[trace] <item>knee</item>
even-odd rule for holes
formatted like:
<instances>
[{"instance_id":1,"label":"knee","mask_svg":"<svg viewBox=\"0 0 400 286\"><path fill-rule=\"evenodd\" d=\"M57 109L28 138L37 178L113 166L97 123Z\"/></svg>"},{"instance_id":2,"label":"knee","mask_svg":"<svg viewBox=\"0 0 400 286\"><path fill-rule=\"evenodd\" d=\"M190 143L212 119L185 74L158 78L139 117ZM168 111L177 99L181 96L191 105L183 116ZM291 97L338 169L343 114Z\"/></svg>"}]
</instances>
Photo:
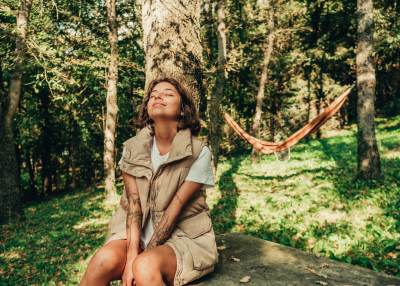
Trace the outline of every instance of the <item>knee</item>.
<instances>
[{"instance_id":1,"label":"knee","mask_svg":"<svg viewBox=\"0 0 400 286\"><path fill-rule=\"evenodd\" d=\"M89 264L88 269L91 273L97 276L97 274L103 275L106 274L111 273L117 270L118 262L118 258L115 252L110 249L104 248L105 249L100 249L94 256L92 260Z\"/></svg>"},{"instance_id":2,"label":"knee","mask_svg":"<svg viewBox=\"0 0 400 286\"><path fill-rule=\"evenodd\" d=\"M159 280L161 276L161 272L158 263L157 258L152 255L148 255L140 254L135 260L132 266L133 275L137 285L151 285L151 281Z\"/></svg>"}]
</instances>

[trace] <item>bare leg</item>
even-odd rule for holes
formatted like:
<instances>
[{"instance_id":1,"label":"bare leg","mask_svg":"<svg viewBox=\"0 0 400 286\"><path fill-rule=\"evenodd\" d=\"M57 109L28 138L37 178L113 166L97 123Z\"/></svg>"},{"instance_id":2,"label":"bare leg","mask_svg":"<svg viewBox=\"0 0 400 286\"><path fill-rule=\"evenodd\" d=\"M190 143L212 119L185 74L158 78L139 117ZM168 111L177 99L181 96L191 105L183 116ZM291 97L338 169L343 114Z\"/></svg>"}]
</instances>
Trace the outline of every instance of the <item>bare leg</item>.
<instances>
[{"instance_id":1,"label":"bare leg","mask_svg":"<svg viewBox=\"0 0 400 286\"><path fill-rule=\"evenodd\" d=\"M162 245L154 248L139 255L135 260L132 266L133 273L135 281L137 286L158 286L173 285L175 275L177 268L177 263L175 254L173 250L170 246L166 245Z\"/></svg>"},{"instance_id":2,"label":"bare leg","mask_svg":"<svg viewBox=\"0 0 400 286\"><path fill-rule=\"evenodd\" d=\"M81 281L79 286L94 286L92 285L101 286L109 286L110 282L114 280L120 279L121 276L125 267L126 259L126 242L122 240L114 240L103 246L97 251L91 260Z\"/></svg>"}]
</instances>

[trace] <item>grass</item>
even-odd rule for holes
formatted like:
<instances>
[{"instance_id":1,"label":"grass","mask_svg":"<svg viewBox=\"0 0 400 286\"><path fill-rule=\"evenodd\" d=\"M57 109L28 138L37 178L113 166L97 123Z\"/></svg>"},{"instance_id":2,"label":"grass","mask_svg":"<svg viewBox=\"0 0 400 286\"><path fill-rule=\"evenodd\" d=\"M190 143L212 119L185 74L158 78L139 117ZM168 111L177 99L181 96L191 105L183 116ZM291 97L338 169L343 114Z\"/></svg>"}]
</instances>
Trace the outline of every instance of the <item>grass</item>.
<instances>
[{"instance_id":1,"label":"grass","mask_svg":"<svg viewBox=\"0 0 400 286\"><path fill-rule=\"evenodd\" d=\"M355 181L357 166L357 158L356 125L340 132L333 132L336 136L293 146L290 161L284 163L277 161L274 155L263 156L261 162L253 168L249 152L233 158L226 158L219 166L219 178L218 185L207 199L212 211L213 226L217 233L232 232L236 231L293 247L309 252L318 253L337 260L399 276L400 262L398 255L400 247L400 172L400 116L394 118L377 120L377 139L380 151L384 179L379 182L372 181L366 182Z\"/></svg>"},{"instance_id":2,"label":"grass","mask_svg":"<svg viewBox=\"0 0 400 286\"><path fill-rule=\"evenodd\" d=\"M384 180L377 182L354 182L356 170L356 127L338 132L332 132L335 136L293 146L290 162L282 163L277 161L274 155L263 156L261 161L255 168L251 164L249 152L222 159L219 166L217 186L208 192L208 202L212 212L213 225L217 234L236 231L315 253L320 253L337 260L399 276L400 225L400 116L394 118L377 120L377 139L379 143ZM117 207L117 201L109 205L105 205L103 190L94 186L38 203L31 204L25 208L26 220L23 224L0 226L0 285L77 285L94 253L103 243L107 231L109 219Z\"/></svg>"}]
</instances>

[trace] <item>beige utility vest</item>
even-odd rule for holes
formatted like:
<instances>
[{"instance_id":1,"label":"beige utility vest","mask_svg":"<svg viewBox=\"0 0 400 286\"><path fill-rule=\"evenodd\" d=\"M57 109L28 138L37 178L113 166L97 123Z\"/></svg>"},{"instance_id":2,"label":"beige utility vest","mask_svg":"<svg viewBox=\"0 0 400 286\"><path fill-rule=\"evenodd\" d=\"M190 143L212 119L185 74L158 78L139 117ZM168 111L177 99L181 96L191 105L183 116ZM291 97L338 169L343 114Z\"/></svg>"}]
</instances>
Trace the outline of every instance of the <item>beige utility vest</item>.
<instances>
[{"instance_id":1,"label":"beige utility vest","mask_svg":"<svg viewBox=\"0 0 400 286\"><path fill-rule=\"evenodd\" d=\"M157 171L153 170L151 159L151 152L153 141L153 137L150 133L150 129L146 127L141 130L138 135L124 142L126 152L123 158L120 166L121 170L135 177L140 197L143 216L142 226L150 214L153 229L155 230L162 216L179 188L185 180L193 163L198 157L202 149L205 144L201 140L196 137L191 135L190 129L180 130L174 138L170 150L168 159L158 167ZM206 203L206 190L202 190L194 195L180 213L176 227L171 236L184 236L190 239L194 239L202 235L211 231L213 235L209 209ZM128 207L128 202L125 189L120 200L120 205L117 211L110 220L109 227L109 232L106 237L105 243L118 239L126 239L126 219ZM209 253L212 261L205 262L208 266L216 263L218 257L211 257L217 255L215 241L210 243L209 248L203 250Z\"/></svg>"}]
</instances>

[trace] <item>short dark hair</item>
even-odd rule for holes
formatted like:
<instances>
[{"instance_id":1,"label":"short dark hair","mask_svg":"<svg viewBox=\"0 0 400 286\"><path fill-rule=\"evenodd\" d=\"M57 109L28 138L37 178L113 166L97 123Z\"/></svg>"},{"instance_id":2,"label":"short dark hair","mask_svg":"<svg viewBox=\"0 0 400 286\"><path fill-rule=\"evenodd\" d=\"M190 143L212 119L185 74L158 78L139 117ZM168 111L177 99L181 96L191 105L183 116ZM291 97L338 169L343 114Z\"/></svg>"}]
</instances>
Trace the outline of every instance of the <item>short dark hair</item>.
<instances>
[{"instance_id":1,"label":"short dark hair","mask_svg":"<svg viewBox=\"0 0 400 286\"><path fill-rule=\"evenodd\" d=\"M167 82L173 85L177 91L181 98L181 111L183 111L184 115L181 115L180 120L178 124L177 131L189 128L192 135L196 136L200 133L201 129L200 121L194 101L191 95L183 85L173 78L168 77L164 77L155 79L150 83L145 94L145 97L140 109L139 118L136 123L136 126L141 129L149 127L153 136L154 134L154 121L150 117L148 113L147 106L150 99L150 95L154 87L158 84L162 82Z\"/></svg>"}]
</instances>

